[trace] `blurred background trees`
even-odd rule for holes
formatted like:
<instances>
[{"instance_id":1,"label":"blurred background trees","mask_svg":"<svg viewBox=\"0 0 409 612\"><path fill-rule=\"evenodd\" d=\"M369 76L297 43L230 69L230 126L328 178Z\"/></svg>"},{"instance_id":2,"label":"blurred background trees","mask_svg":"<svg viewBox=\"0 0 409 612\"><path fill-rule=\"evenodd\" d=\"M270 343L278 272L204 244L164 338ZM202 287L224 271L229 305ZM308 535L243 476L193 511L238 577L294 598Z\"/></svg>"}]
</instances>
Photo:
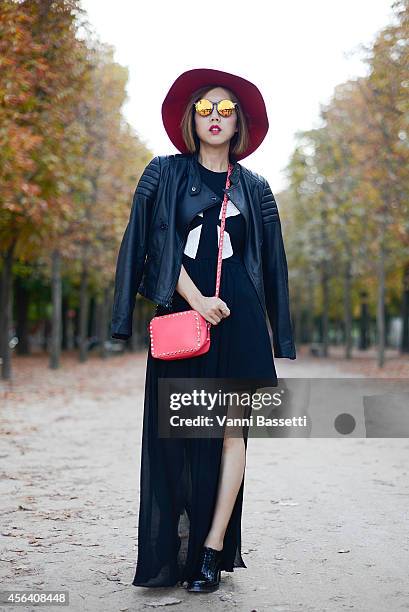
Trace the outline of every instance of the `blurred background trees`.
<instances>
[{"instance_id":1,"label":"blurred background trees","mask_svg":"<svg viewBox=\"0 0 409 612\"><path fill-rule=\"evenodd\" d=\"M77 0L27 0L20 2L5 0L0 8L0 126L0 253L1 257L0 312L0 351L4 379L10 377L13 339L18 340L16 351L21 354L30 352L36 332L40 348L49 351L51 367L58 368L61 349L78 347L80 360L86 359L91 335L96 337L103 356L107 345L110 303L118 246L128 219L132 195L141 172L152 156L124 119L122 109L126 98L127 70L113 61L113 48L91 39L84 16Z\"/></svg>"},{"instance_id":2,"label":"blurred background trees","mask_svg":"<svg viewBox=\"0 0 409 612\"><path fill-rule=\"evenodd\" d=\"M289 186L285 193L280 194L286 227L286 243L291 274L291 287L297 299L293 300L297 342L317 343L322 354L327 355L330 342L344 344L346 358L350 358L353 344L364 350L371 342L377 345L378 365L384 365L386 344L391 342L387 324L392 316L398 324L399 347L402 352L409 352L409 65L409 1L401 0L393 4L395 22L380 32L372 48L367 51L368 75L339 85L328 105L321 108L322 127L297 134L298 144L287 167Z\"/></svg>"},{"instance_id":3,"label":"blurred background trees","mask_svg":"<svg viewBox=\"0 0 409 612\"><path fill-rule=\"evenodd\" d=\"M114 61L112 48L93 38L78 0L2 0L0 11L0 354L3 378L11 378L11 355L47 350L50 368L59 368L61 350L76 350L82 362L93 348L103 357L122 344L109 339L109 325L116 258L129 213L133 193L140 174L153 156L124 119L123 107L126 100L127 70ZM288 189L276 195L283 224L290 277L296 345L307 343L315 353L328 356L331 345L343 345L346 359L352 358L353 350L376 346L379 366L384 364L386 346L409 352L409 25L409 0L393 2L394 20L379 33L372 47L365 50L369 75L338 84L329 103L320 110L321 127L298 133L296 147L287 165ZM132 350L147 345L146 323L152 314L151 304L138 297L135 312L135 334L125 345Z\"/></svg>"}]
</instances>

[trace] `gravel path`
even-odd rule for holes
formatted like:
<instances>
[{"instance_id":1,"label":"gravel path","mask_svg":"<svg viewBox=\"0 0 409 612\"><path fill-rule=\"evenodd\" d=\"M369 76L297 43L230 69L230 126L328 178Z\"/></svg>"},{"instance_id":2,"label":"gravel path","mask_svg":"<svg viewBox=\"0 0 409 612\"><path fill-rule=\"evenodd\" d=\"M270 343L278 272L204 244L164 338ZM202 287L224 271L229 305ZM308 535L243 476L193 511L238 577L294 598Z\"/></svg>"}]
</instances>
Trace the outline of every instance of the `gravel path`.
<instances>
[{"instance_id":1,"label":"gravel path","mask_svg":"<svg viewBox=\"0 0 409 612\"><path fill-rule=\"evenodd\" d=\"M249 439L243 512L243 555L248 568L222 574L222 588L210 595L190 594L182 588L147 589L132 587L137 543L137 516L143 392L146 354L116 356L103 361L93 356L86 364L78 364L74 355L65 356L60 371L48 370L46 357L16 358L14 383L0 384L0 534L0 578L3 589L69 590L70 610L103 612L145 610L155 607L179 610L228 610L272 612L355 610L361 612L399 611L409 609L408 470L409 442L405 439L324 438L292 439ZM297 361L275 360L280 377L343 376L342 366L301 356Z\"/></svg>"}]
</instances>

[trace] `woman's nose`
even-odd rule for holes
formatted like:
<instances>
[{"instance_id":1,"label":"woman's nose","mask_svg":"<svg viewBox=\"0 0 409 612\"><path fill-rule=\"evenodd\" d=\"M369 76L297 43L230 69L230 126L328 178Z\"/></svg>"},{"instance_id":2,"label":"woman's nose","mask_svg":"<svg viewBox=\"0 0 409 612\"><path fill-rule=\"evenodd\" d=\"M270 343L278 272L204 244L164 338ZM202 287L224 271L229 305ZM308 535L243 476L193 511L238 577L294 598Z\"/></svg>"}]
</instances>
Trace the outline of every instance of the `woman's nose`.
<instances>
[{"instance_id":1,"label":"woman's nose","mask_svg":"<svg viewBox=\"0 0 409 612\"><path fill-rule=\"evenodd\" d=\"M216 103L215 105L214 103L213 107L212 112L210 115L211 119L216 118L219 120L219 116Z\"/></svg>"}]
</instances>

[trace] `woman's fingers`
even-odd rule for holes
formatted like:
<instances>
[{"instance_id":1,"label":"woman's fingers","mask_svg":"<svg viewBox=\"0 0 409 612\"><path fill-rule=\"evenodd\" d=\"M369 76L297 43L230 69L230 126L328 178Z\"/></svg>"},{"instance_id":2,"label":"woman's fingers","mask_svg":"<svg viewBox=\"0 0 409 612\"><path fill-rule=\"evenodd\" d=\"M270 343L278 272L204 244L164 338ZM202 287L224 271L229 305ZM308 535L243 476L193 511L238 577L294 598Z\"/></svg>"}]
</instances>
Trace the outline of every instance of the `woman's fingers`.
<instances>
[{"instance_id":1,"label":"woman's fingers","mask_svg":"<svg viewBox=\"0 0 409 612\"><path fill-rule=\"evenodd\" d=\"M230 311L225 302L219 298L218 297L217 302L214 306L213 312L211 313L216 322L215 324L219 324L222 319L227 317L230 315Z\"/></svg>"},{"instance_id":2,"label":"woman's fingers","mask_svg":"<svg viewBox=\"0 0 409 612\"><path fill-rule=\"evenodd\" d=\"M220 304L218 305L218 309L220 313L220 314L223 318L228 316L230 315L230 311L226 304L223 300L219 300Z\"/></svg>"},{"instance_id":3,"label":"woman's fingers","mask_svg":"<svg viewBox=\"0 0 409 612\"><path fill-rule=\"evenodd\" d=\"M210 297L203 297L199 305L195 307L205 319L214 325L217 325L222 319L227 317L230 315L230 311L225 302L219 298L214 297L216 296L212 296Z\"/></svg>"}]
</instances>

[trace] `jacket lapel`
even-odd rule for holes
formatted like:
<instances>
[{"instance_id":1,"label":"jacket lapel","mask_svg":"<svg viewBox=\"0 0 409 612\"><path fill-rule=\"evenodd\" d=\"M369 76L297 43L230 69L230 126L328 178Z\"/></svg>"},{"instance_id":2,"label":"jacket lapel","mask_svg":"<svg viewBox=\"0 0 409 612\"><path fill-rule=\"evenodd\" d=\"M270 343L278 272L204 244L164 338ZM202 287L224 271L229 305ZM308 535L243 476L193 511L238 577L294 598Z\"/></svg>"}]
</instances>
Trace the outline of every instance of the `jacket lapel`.
<instances>
[{"instance_id":1,"label":"jacket lapel","mask_svg":"<svg viewBox=\"0 0 409 612\"><path fill-rule=\"evenodd\" d=\"M196 215L203 210L215 205L219 198L215 199L215 194L201 180L197 157L197 153L188 156L187 188L183 197L179 200L178 207L178 228L182 235ZM249 212L240 179L241 171L240 163L235 162L230 177L230 188L224 190L228 197L243 215L248 228L249 222Z\"/></svg>"}]
</instances>

